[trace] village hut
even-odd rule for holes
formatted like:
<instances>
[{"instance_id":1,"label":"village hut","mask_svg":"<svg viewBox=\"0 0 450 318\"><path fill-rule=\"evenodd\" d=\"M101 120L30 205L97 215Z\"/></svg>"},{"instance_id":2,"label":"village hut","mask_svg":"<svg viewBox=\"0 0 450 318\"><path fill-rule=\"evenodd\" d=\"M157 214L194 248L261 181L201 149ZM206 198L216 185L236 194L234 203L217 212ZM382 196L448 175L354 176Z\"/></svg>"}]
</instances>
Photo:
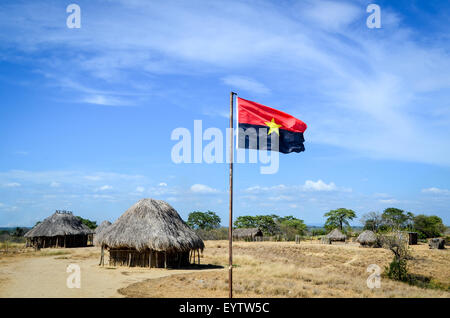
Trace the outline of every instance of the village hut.
<instances>
[{"instance_id":1,"label":"village hut","mask_svg":"<svg viewBox=\"0 0 450 318\"><path fill-rule=\"evenodd\" d=\"M338 241L345 242L346 238L346 236L337 228L333 230L327 235L326 236L326 240L329 245L330 243Z\"/></svg>"},{"instance_id":2,"label":"village hut","mask_svg":"<svg viewBox=\"0 0 450 318\"><path fill-rule=\"evenodd\" d=\"M360 243L360 245L365 247L368 246L373 247L378 246L378 240L377 236L374 232L369 230L365 230L359 235L356 241Z\"/></svg>"},{"instance_id":3,"label":"village hut","mask_svg":"<svg viewBox=\"0 0 450 318\"><path fill-rule=\"evenodd\" d=\"M429 245L430 249L445 249L445 240L441 238L432 238L431 240L430 238Z\"/></svg>"},{"instance_id":4,"label":"village hut","mask_svg":"<svg viewBox=\"0 0 450 318\"><path fill-rule=\"evenodd\" d=\"M94 245L98 246L97 238L99 234L100 233L110 226L112 223L106 220L105 219L94 231L94 237L93 242L94 240Z\"/></svg>"},{"instance_id":5,"label":"village hut","mask_svg":"<svg viewBox=\"0 0 450 318\"><path fill-rule=\"evenodd\" d=\"M408 244L411 245L417 245L418 241L418 233L416 232L408 232Z\"/></svg>"},{"instance_id":6,"label":"village hut","mask_svg":"<svg viewBox=\"0 0 450 318\"><path fill-rule=\"evenodd\" d=\"M233 229L233 239L239 240L254 241L262 240L263 235L262 231L258 228L236 228L238 229Z\"/></svg>"},{"instance_id":7,"label":"village hut","mask_svg":"<svg viewBox=\"0 0 450 318\"><path fill-rule=\"evenodd\" d=\"M93 235L93 231L83 224L81 220L68 211L63 211L57 210L55 213L38 224L25 234L27 241L27 246L31 246L37 249L51 247L87 247L89 238Z\"/></svg>"},{"instance_id":8,"label":"village hut","mask_svg":"<svg viewBox=\"0 0 450 318\"><path fill-rule=\"evenodd\" d=\"M183 221L175 209L164 201L151 199L142 199L132 206L110 226L98 234L97 243L102 246L100 264L104 264L104 249L109 250L109 264L113 266L119 265L149 267L182 267L196 261L196 255L200 264L200 253L204 248L204 244L200 237Z\"/></svg>"}]
</instances>

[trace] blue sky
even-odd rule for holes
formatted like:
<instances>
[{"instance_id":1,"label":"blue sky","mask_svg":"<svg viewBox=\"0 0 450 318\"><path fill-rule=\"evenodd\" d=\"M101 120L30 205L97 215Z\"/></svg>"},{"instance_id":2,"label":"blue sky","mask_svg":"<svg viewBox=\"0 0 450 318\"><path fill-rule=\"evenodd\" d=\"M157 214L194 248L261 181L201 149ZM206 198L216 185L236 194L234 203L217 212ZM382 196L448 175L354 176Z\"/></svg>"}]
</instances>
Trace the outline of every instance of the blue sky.
<instances>
[{"instance_id":1,"label":"blue sky","mask_svg":"<svg viewBox=\"0 0 450 318\"><path fill-rule=\"evenodd\" d=\"M280 155L280 171L272 175L261 175L257 164L240 164L235 166L235 216L272 213L297 216L309 224L323 224L326 211L341 207L354 209L358 216L393 206L415 213L436 214L450 225L450 61L449 4L441 1L376 1L381 9L381 29L369 29L366 25L368 1L106 1L75 1L81 8L81 29L68 29L66 23L68 1L4 1L0 6L0 226L32 225L57 209L69 209L78 215L99 221L114 220L140 198L151 197L168 201L186 219L189 212L196 210L216 210L226 226L228 209L228 166L224 164L176 164L171 161L171 150L176 142L169 138L176 127L193 128L194 119L202 119L204 128L217 127L224 131L228 124L229 91L234 90L242 97L289 112L308 124L304 153Z\"/></svg>"}]
</instances>

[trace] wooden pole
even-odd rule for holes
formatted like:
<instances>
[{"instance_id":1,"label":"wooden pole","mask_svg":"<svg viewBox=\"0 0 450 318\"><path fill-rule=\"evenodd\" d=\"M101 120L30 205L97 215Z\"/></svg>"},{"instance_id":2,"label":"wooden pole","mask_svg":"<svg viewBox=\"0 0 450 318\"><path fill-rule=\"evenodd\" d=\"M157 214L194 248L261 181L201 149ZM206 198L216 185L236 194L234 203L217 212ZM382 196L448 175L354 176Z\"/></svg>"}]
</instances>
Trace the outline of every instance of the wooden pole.
<instances>
[{"instance_id":1,"label":"wooden pole","mask_svg":"<svg viewBox=\"0 0 450 318\"><path fill-rule=\"evenodd\" d=\"M233 140L234 142L233 127L233 116L234 96L236 93L230 91L230 151L229 180L229 229L228 233L229 243L229 298L232 298L232 225L233 219L232 215L233 211L233 158L234 160L233 151L234 145Z\"/></svg>"},{"instance_id":2,"label":"wooden pole","mask_svg":"<svg viewBox=\"0 0 450 318\"><path fill-rule=\"evenodd\" d=\"M150 254L149 259L149 266L151 269L152 265L152 251L150 248L150 252L149 256Z\"/></svg>"},{"instance_id":3,"label":"wooden pole","mask_svg":"<svg viewBox=\"0 0 450 318\"><path fill-rule=\"evenodd\" d=\"M164 266L167 270L167 255L165 250L164 253Z\"/></svg>"}]
</instances>

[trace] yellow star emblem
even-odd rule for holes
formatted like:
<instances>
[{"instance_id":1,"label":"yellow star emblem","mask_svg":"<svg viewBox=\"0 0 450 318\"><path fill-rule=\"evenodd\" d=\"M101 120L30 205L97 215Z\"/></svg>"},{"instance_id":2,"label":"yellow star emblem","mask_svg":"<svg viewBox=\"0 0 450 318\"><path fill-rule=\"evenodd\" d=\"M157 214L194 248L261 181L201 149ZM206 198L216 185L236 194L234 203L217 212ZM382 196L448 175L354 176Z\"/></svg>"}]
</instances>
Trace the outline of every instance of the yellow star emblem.
<instances>
[{"instance_id":1,"label":"yellow star emblem","mask_svg":"<svg viewBox=\"0 0 450 318\"><path fill-rule=\"evenodd\" d=\"M282 127L282 125L278 125L275 121L273 117L271 121L272 122L265 122L265 123L269 128L268 135L269 135L273 132L275 132L278 136L279 134L279 127Z\"/></svg>"}]
</instances>

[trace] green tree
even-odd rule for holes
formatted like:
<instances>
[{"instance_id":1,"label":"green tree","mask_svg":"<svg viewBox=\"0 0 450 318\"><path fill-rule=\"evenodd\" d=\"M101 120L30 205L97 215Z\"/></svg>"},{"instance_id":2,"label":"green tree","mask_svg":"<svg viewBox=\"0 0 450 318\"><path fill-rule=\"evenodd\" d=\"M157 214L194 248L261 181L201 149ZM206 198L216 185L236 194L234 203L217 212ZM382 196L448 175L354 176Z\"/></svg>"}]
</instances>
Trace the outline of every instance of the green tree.
<instances>
[{"instance_id":1,"label":"green tree","mask_svg":"<svg viewBox=\"0 0 450 318\"><path fill-rule=\"evenodd\" d=\"M96 221L92 221L88 219L85 219L79 216L77 216L78 219L82 221L82 223L88 227L93 230L94 229L97 227L97 223Z\"/></svg>"},{"instance_id":2,"label":"green tree","mask_svg":"<svg viewBox=\"0 0 450 318\"><path fill-rule=\"evenodd\" d=\"M20 237L24 236L25 232L23 228L18 227L17 226L13 232L12 231L12 236L19 237Z\"/></svg>"},{"instance_id":3,"label":"green tree","mask_svg":"<svg viewBox=\"0 0 450 318\"><path fill-rule=\"evenodd\" d=\"M383 220L386 225L392 229L403 229L407 228L409 219L410 219L412 214L408 214L404 211L400 209L396 208L388 208L383 211L382 216Z\"/></svg>"},{"instance_id":4,"label":"green tree","mask_svg":"<svg viewBox=\"0 0 450 318\"><path fill-rule=\"evenodd\" d=\"M307 228L303 220L295 218L296 217L290 216L286 216L288 217L280 217L276 220L279 224L280 230L288 236L297 235L304 235L306 231Z\"/></svg>"},{"instance_id":5,"label":"green tree","mask_svg":"<svg viewBox=\"0 0 450 318\"><path fill-rule=\"evenodd\" d=\"M355 212L350 209L340 208L338 209L329 211L323 215L328 218L327 219L325 223L325 227L327 230L331 230L335 228L339 228L342 232L344 230L343 226L346 225L346 226L350 226L349 221L355 218L356 216Z\"/></svg>"},{"instance_id":6,"label":"green tree","mask_svg":"<svg viewBox=\"0 0 450 318\"><path fill-rule=\"evenodd\" d=\"M236 219L234 223L234 227L239 228L260 228L265 234L272 235L279 233L280 231L279 225L277 224L276 219L280 217L274 215L258 215L254 216L241 216Z\"/></svg>"},{"instance_id":7,"label":"green tree","mask_svg":"<svg viewBox=\"0 0 450 318\"><path fill-rule=\"evenodd\" d=\"M220 227L221 218L214 212L209 210L206 212L194 211L189 214L187 223L190 227L194 229L209 230L215 229Z\"/></svg>"},{"instance_id":8,"label":"green tree","mask_svg":"<svg viewBox=\"0 0 450 318\"><path fill-rule=\"evenodd\" d=\"M361 222L365 228L362 229L366 230L370 230L376 232L377 232L382 225L383 224L383 220L381 214L377 212L369 212L361 217Z\"/></svg>"},{"instance_id":9,"label":"green tree","mask_svg":"<svg viewBox=\"0 0 450 318\"><path fill-rule=\"evenodd\" d=\"M446 229L443 223L441 218L433 215L429 216L421 214L414 217L413 220L413 227L419 234L420 238L429 238L441 236Z\"/></svg>"},{"instance_id":10,"label":"green tree","mask_svg":"<svg viewBox=\"0 0 450 318\"><path fill-rule=\"evenodd\" d=\"M254 228L259 226L257 218L254 216L238 216L234 223L234 227L237 228Z\"/></svg>"}]
</instances>

